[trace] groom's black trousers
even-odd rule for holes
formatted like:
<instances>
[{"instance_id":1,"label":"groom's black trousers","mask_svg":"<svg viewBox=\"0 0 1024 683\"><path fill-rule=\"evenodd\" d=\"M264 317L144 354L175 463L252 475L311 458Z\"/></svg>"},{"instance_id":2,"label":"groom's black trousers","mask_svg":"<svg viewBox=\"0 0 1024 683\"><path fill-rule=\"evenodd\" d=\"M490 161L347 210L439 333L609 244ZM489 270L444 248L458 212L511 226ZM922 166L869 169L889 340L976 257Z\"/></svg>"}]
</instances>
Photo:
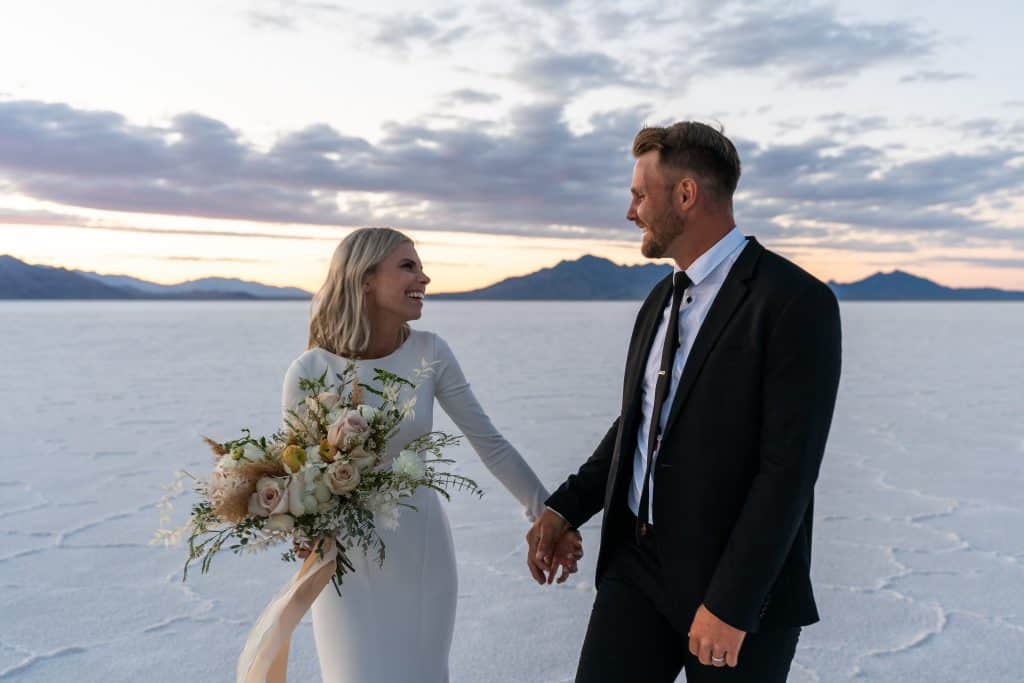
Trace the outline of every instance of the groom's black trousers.
<instances>
[{"instance_id":1,"label":"groom's black trousers","mask_svg":"<svg viewBox=\"0 0 1024 683\"><path fill-rule=\"evenodd\" d=\"M576 677L576 683L672 683L685 667L687 683L782 683L786 680L796 648L801 628L791 628L748 634L743 642L737 668L705 666L688 651L688 635L675 630L663 610L667 603L662 584L672 578L663 576L654 545L654 531L641 538L634 534L619 539L616 552L601 580L591 615Z\"/></svg>"}]
</instances>

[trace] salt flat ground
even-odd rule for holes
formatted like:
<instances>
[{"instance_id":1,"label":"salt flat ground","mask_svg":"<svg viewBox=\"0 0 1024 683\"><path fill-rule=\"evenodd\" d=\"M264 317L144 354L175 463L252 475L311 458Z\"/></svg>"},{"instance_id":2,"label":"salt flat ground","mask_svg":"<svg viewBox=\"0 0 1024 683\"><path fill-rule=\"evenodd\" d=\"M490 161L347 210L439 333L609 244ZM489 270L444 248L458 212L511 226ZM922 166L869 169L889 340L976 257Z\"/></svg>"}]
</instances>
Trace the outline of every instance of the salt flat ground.
<instances>
[{"instance_id":1,"label":"salt flat ground","mask_svg":"<svg viewBox=\"0 0 1024 683\"><path fill-rule=\"evenodd\" d=\"M250 621L295 568L271 553L259 557L223 555L210 575L179 580L183 551L149 547L161 487L179 467L203 472L209 465L199 434L228 438L243 424L268 433L277 427L281 376L305 343L306 305L286 303L0 303L0 681L229 681ZM1024 377L1024 306L1009 304L846 304L844 373L834 426L818 487L813 571L823 622L803 632L791 681L1024 681ZM429 303L419 327L437 331L449 341L494 421L553 488L588 455L614 417L635 303ZM531 582L524 566L524 520L514 501L485 470L467 446L457 450L461 472L475 477L488 491L483 500L459 496L448 508L456 541L460 576L460 604L451 662L454 681L570 681L591 604L598 529L596 518L583 531L589 551L580 573L566 586L541 588ZM293 639L291 670L294 681L319 680L308 620ZM441 428L454 429L439 410Z\"/></svg>"}]
</instances>

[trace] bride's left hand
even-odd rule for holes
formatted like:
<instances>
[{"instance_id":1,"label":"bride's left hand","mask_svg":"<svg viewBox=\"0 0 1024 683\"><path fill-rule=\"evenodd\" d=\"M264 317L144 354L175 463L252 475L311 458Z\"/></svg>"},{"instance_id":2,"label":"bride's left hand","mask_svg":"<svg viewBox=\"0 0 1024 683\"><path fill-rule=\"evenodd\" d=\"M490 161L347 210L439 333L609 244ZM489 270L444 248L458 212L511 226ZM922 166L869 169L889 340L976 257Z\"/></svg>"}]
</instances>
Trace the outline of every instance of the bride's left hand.
<instances>
[{"instance_id":1,"label":"bride's left hand","mask_svg":"<svg viewBox=\"0 0 1024 683\"><path fill-rule=\"evenodd\" d=\"M572 528L560 537L555 546L552 561L552 567L546 583L550 584L554 579L559 567L562 571L557 579L558 584L564 583L570 575L578 571L578 560L584 556L581 534L576 530Z\"/></svg>"}]
</instances>

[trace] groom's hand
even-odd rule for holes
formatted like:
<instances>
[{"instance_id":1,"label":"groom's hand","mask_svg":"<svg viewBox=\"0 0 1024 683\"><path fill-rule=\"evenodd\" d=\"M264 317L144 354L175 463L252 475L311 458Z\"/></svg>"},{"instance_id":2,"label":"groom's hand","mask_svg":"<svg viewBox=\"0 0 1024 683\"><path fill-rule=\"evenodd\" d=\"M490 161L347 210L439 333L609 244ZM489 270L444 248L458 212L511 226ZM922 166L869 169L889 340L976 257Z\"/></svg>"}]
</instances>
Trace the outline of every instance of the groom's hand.
<instances>
[{"instance_id":1,"label":"groom's hand","mask_svg":"<svg viewBox=\"0 0 1024 683\"><path fill-rule=\"evenodd\" d=\"M527 564L534 579L541 585L551 582L558 567L553 564L555 546L562 537L570 528L569 523L558 514L549 509L545 509L532 526L526 536L528 547ZM550 572L550 576L545 576L546 572Z\"/></svg>"},{"instance_id":2,"label":"groom's hand","mask_svg":"<svg viewBox=\"0 0 1024 683\"><path fill-rule=\"evenodd\" d=\"M689 651L704 665L719 667L737 667L739 653L746 634L745 632L729 625L710 612L705 606L701 605L698 609L689 631Z\"/></svg>"}]
</instances>

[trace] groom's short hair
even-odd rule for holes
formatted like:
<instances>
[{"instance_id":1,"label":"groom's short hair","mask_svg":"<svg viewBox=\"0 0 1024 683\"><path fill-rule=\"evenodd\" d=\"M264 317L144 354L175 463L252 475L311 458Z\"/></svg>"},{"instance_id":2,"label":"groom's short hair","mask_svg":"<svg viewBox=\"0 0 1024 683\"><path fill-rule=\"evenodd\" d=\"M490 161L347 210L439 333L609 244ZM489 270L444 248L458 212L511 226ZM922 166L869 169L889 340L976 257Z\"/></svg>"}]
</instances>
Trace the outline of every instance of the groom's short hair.
<instances>
[{"instance_id":1,"label":"groom's short hair","mask_svg":"<svg viewBox=\"0 0 1024 683\"><path fill-rule=\"evenodd\" d=\"M638 132L633 142L633 155L638 157L652 150L659 150L659 163L665 169L696 174L704 183L711 196L718 200L730 202L739 180L741 172L741 163L735 146L722 132L703 123L692 121L683 121L664 127L645 127Z\"/></svg>"}]
</instances>

